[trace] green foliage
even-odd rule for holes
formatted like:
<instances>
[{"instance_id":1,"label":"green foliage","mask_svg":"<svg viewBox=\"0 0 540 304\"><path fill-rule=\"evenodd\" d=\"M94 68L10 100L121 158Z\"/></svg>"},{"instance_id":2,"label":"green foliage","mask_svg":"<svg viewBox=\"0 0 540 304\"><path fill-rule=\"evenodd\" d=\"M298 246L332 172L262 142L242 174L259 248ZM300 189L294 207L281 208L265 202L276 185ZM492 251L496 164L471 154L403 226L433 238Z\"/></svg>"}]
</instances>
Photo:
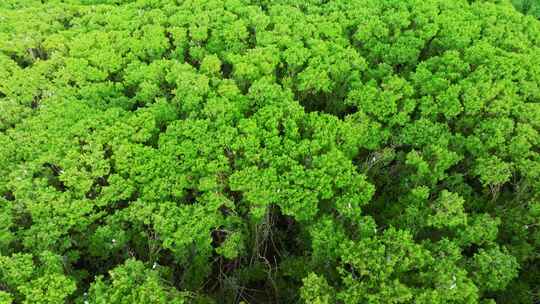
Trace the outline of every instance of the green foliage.
<instances>
[{"instance_id":1,"label":"green foliage","mask_svg":"<svg viewBox=\"0 0 540 304\"><path fill-rule=\"evenodd\" d=\"M297 0L161 0L6 0L0 2L0 266L0 303L417 303L538 303L540 294L540 22L531 16L540 6L532 1L514 1L515 11L510 1L370 0L301 1Z\"/></svg>"},{"instance_id":2,"label":"green foliage","mask_svg":"<svg viewBox=\"0 0 540 304\"><path fill-rule=\"evenodd\" d=\"M118 266L109 272L110 280L106 282L100 275L90 287L88 294L84 297L88 302L97 304L102 303L120 304L123 303L153 303L151 304L166 303L181 304L185 303L186 295L180 293L173 288L168 286L164 286L161 281L159 271L156 270L146 269L142 262L130 259L122 265Z\"/></svg>"},{"instance_id":3,"label":"green foliage","mask_svg":"<svg viewBox=\"0 0 540 304\"><path fill-rule=\"evenodd\" d=\"M540 2L537 0L513 0L512 2L516 9L524 14L531 15L537 18L540 18Z\"/></svg>"},{"instance_id":4,"label":"green foliage","mask_svg":"<svg viewBox=\"0 0 540 304\"><path fill-rule=\"evenodd\" d=\"M327 304L332 303L334 298L332 289L324 278L312 273L303 279L303 286L301 290L301 297L303 301L307 303L322 304Z\"/></svg>"},{"instance_id":5,"label":"green foliage","mask_svg":"<svg viewBox=\"0 0 540 304\"><path fill-rule=\"evenodd\" d=\"M22 303L38 303L42 304L51 303L63 303L76 289L76 285L73 279L65 275L63 261L61 257L45 250L37 258L29 254L15 254L11 256L0 256L0 280L8 291L10 291L16 300ZM4 292L3 301L9 302L10 297L9 294Z\"/></svg>"}]
</instances>

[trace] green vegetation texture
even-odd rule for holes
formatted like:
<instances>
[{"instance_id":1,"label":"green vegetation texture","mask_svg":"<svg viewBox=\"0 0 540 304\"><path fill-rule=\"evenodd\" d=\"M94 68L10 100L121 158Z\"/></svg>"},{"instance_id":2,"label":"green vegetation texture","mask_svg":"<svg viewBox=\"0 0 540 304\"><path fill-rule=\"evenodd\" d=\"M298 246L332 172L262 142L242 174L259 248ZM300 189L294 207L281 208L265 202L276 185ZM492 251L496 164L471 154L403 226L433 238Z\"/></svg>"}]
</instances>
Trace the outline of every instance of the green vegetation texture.
<instances>
[{"instance_id":1,"label":"green vegetation texture","mask_svg":"<svg viewBox=\"0 0 540 304\"><path fill-rule=\"evenodd\" d=\"M532 304L540 302L540 23L534 16L518 12L511 1L405 0L0 0L0 304L173 304L188 303L439 304ZM527 13L540 7L513 3Z\"/></svg>"}]
</instances>

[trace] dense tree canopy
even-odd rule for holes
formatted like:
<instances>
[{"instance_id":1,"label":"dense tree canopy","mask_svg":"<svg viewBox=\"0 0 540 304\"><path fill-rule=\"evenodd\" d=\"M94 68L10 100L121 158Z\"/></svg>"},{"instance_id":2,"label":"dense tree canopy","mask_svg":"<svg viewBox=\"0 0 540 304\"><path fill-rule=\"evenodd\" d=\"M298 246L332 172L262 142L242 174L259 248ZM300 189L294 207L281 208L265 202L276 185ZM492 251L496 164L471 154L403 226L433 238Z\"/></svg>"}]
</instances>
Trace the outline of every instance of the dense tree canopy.
<instances>
[{"instance_id":1,"label":"dense tree canopy","mask_svg":"<svg viewBox=\"0 0 540 304\"><path fill-rule=\"evenodd\" d=\"M156 304L163 303L450 303L459 304L518 303L531 304L540 302L540 22L515 10L509 0L331 0L1 0L0 11L0 303Z\"/></svg>"}]
</instances>

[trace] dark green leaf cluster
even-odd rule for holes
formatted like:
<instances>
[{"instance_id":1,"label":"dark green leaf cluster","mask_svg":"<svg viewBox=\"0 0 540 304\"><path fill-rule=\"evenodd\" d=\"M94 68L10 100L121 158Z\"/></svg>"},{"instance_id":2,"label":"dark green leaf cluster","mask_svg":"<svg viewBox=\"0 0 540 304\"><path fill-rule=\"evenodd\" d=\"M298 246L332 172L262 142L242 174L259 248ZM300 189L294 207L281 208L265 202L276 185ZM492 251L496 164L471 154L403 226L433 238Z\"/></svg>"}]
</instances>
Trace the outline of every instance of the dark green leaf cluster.
<instances>
[{"instance_id":1,"label":"dark green leaf cluster","mask_svg":"<svg viewBox=\"0 0 540 304\"><path fill-rule=\"evenodd\" d=\"M164 303L407 303L436 304L539 303L540 292L540 21L515 11L510 1L380 0L2 0L0 8L0 303L155 304Z\"/></svg>"},{"instance_id":2,"label":"dark green leaf cluster","mask_svg":"<svg viewBox=\"0 0 540 304\"><path fill-rule=\"evenodd\" d=\"M512 0L512 2L517 10L518 10L524 14L526 14L534 16L539 19L540 19L540 1L538 0Z\"/></svg>"}]
</instances>

